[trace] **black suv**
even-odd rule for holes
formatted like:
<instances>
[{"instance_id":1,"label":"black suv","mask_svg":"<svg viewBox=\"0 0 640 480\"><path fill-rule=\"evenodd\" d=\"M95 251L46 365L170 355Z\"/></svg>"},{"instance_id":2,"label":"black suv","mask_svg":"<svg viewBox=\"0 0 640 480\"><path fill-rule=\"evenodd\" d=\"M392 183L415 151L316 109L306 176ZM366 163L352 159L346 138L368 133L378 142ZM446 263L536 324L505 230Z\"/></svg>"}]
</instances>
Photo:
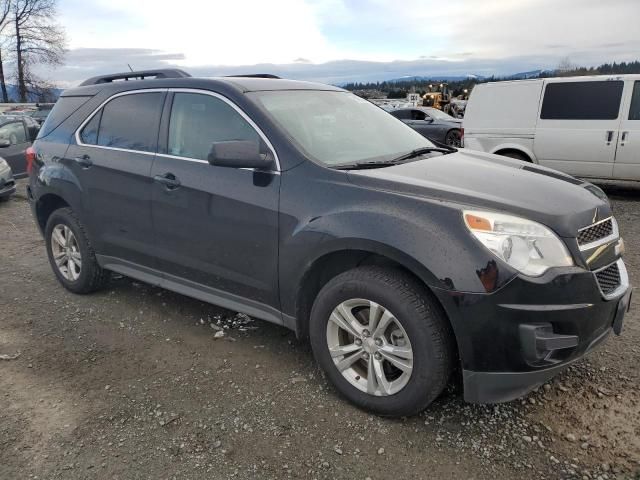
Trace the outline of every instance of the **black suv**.
<instances>
[{"instance_id":1,"label":"black suv","mask_svg":"<svg viewBox=\"0 0 640 480\"><path fill-rule=\"evenodd\" d=\"M259 76L196 79L177 69L102 76L65 91L43 126L29 159L30 181L28 192L35 218L44 235L50 262L59 281L72 292L88 293L101 287L112 271L293 329L300 338L310 338L314 355L338 391L359 406L384 415L408 415L423 409L441 393L454 371L461 371L466 401L496 402L514 399L542 383L601 343L613 331L620 334L631 291L622 257L624 247L605 194L597 187L558 172L504 157L438 147L394 117L359 97L332 86Z\"/></svg>"}]
</instances>

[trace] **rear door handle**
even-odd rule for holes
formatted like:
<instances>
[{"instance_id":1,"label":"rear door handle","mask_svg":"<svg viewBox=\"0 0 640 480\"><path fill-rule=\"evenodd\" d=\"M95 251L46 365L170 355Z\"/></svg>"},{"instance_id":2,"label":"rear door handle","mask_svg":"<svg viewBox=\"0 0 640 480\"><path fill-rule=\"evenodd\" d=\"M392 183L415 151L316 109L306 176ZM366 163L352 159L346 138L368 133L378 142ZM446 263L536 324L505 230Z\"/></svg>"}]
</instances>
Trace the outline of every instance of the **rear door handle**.
<instances>
[{"instance_id":1,"label":"rear door handle","mask_svg":"<svg viewBox=\"0 0 640 480\"><path fill-rule=\"evenodd\" d=\"M89 155L85 154L74 158L73 160L83 168L86 169L90 168L93 164L91 160Z\"/></svg>"},{"instance_id":2,"label":"rear door handle","mask_svg":"<svg viewBox=\"0 0 640 480\"><path fill-rule=\"evenodd\" d=\"M621 138L621 146L624 146L624 143L627 139L629 135L629 133L630 132L626 131L622 133Z\"/></svg>"},{"instance_id":3,"label":"rear door handle","mask_svg":"<svg viewBox=\"0 0 640 480\"><path fill-rule=\"evenodd\" d=\"M154 181L165 186L169 190L175 190L181 186L181 182L176 178L174 174L170 173L166 173L163 175L158 175L154 176Z\"/></svg>"}]
</instances>

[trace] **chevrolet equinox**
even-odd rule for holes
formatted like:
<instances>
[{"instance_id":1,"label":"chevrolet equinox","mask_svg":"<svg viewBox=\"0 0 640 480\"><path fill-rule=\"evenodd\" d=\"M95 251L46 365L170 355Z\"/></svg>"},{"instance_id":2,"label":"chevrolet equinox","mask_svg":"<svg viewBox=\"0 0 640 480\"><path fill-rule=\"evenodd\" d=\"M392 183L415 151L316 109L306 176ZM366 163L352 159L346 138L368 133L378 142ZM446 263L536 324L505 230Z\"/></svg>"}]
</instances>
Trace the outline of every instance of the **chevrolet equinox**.
<instances>
[{"instance_id":1,"label":"chevrolet equinox","mask_svg":"<svg viewBox=\"0 0 640 480\"><path fill-rule=\"evenodd\" d=\"M356 405L382 415L409 415L426 408L443 390L455 371L460 375L466 401L488 403L512 400L535 388L603 342L612 331L620 335L631 292L622 256L624 245L605 193L593 185L547 168L499 156L436 145L373 104L337 87L257 75L198 80L179 70L157 70L96 77L63 92L27 155L30 179L27 191L35 219L43 234L50 263L59 283L74 293L89 293L101 287L112 271L289 328L310 341L315 358L337 390Z\"/></svg>"}]
</instances>

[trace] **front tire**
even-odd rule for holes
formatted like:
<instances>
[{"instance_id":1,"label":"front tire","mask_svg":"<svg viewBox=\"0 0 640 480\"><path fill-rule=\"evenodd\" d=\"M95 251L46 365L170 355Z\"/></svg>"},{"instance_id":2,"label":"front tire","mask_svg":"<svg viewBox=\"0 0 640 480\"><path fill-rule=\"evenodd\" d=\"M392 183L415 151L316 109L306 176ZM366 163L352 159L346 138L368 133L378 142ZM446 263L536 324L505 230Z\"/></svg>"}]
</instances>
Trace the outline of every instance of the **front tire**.
<instances>
[{"instance_id":1,"label":"front tire","mask_svg":"<svg viewBox=\"0 0 640 480\"><path fill-rule=\"evenodd\" d=\"M50 215L45 228L45 239L48 257L52 268L59 282L67 289L75 293L83 294L92 292L101 288L109 277L108 272L101 268L96 259L94 251L90 243L83 226L71 208L63 208L55 211Z\"/></svg>"},{"instance_id":2,"label":"front tire","mask_svg":"<svg viewBox=\"0 0 640 480\"><path fill-rule=\"evenodd\" d=\"M452 371L455 349L447 319L428 291L411 277L399 270L372 266L356 268L339 275L326 284L317 297L312 308L310 324L310 339L315 358L337 390L357 406L377 414L389 416L408 416L420 412L439 396L447 384Z\"/></svg>"}]
</instances>

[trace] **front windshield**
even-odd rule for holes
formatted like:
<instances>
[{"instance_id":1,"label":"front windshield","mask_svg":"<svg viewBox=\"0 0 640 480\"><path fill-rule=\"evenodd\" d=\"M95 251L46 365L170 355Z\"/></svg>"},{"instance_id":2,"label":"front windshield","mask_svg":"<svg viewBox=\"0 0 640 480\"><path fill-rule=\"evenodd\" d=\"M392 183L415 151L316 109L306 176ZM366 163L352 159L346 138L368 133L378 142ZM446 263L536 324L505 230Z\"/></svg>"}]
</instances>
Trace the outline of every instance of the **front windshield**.
<instances>
[{"instance_id":1,"label":"front windshield","mask_svg":"<svg viewBox=\"0 0 640 480\"><path fill-rule=\"evenodd\" d=\"M306 90L284 90L255 92L248 94L266 110L275 121L308 156L326 165L333 166L378 161L388 161L416 149L434 147L432 143L399 120L368 101L347 92Z\"/></svg>"}]
</instances>

